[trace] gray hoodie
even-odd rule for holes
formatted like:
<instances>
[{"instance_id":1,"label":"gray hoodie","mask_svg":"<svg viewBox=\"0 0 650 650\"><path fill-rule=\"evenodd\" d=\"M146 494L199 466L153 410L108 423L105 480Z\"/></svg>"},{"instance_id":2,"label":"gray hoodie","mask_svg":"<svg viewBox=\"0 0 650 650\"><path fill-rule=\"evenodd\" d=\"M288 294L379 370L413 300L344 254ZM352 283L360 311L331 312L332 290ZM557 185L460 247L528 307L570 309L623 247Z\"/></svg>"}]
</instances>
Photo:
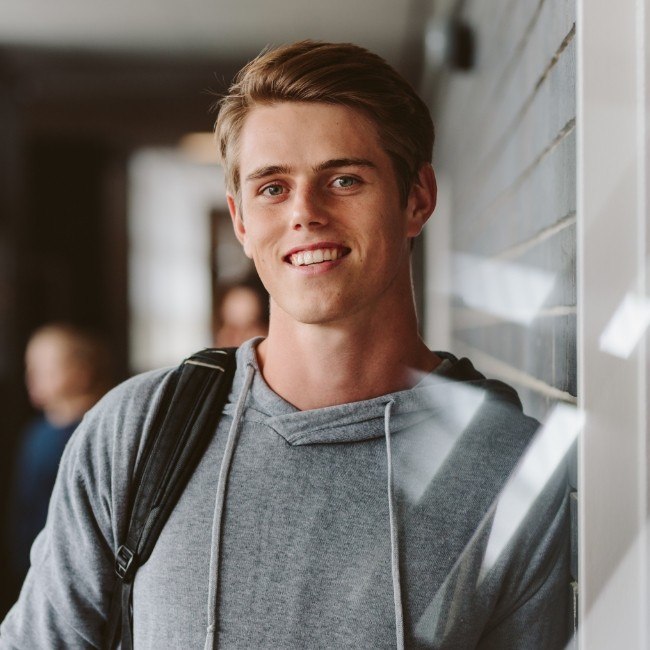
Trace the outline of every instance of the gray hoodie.
<instances>
[{"instance_id":1,"label":"gray hoodie","mask_svg":"<svg viewBox=\"0 0 650 650\"><path fill-rule=\"evenodd\" d=\"M545 649L563 648L567 633L568 589L567 499L562 466L531 505L523 523L488 563L485 551L490 539L496 499L535 433L537 422L523 415L514 391L477 373L468 361L448 356L436 372L422 378L415 388L360 402L300 412L270 389L259 372L252 341L240 347L231 395L214 437L164 529L151 556L136 576L133 594L135 648L372 648ZM87 415L65 451L45 527L32 548L32 565L19 600L0 627L0 648L46 649L100 647L114 581L113 557L125 530L128 483L169 371L157 371L131 379L110 393Z\"/></svg>"}]
</instances>

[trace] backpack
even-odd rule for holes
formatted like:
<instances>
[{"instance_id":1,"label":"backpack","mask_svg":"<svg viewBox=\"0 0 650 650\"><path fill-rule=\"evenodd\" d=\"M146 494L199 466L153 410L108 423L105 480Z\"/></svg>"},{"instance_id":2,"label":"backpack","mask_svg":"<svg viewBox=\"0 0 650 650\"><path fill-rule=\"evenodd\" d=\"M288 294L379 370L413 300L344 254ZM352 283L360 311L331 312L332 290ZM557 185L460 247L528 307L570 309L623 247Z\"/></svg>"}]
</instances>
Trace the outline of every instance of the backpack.
<instances>
[{"instance_id":1,"label":"backpack","mask_svg":"<svg viewBox=\"0 0 650 650\"><path fill-rule=\"evenodd\" d=\"M129 492L129 520L127 532L115 556L116 577L106 629L104 648L112 650L121 642L122 650L133 650L132 609L132 590L135 573L148 559L162 529L188 482L215 431L228 397L236 366L234 348L202 350L188 358L173 371L153 418L151 431L136 467Z\"/></svg>"}]
</instances>

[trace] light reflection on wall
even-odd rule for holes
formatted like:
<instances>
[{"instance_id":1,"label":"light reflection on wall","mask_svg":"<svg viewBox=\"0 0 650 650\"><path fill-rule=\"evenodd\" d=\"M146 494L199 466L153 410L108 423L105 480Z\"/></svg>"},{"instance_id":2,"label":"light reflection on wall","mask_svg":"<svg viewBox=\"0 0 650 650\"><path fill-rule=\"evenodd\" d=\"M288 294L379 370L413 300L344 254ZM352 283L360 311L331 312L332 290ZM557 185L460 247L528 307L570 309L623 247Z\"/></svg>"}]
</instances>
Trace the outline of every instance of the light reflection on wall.
<instances>
[{"instance_id":1,"label":"light reflection on wall","mask_svg":"<svg viewBox=\"0 0 650 650\"><path fill-rule=\"evenodd\" d=\"M625 359L631 355L650 324L650 300L633 292L628 292L618 307L599 338L599 346L601 350L617 357Z\"/></svg>"},{"instance_id":2,"label":"light reflection on wall","mask_svg":"<svg viewBox=\"0 0 650 650\"><path fill-rule=\"evenodd\" d=\"M554 273L514 263L461 253L455 253L453 257L452 268L454 286L459 296L468 305L486 313L495 315L505 319L524 324L530 324L538 314L553 288L555 277Z\"/></svg>"}]
</instances>

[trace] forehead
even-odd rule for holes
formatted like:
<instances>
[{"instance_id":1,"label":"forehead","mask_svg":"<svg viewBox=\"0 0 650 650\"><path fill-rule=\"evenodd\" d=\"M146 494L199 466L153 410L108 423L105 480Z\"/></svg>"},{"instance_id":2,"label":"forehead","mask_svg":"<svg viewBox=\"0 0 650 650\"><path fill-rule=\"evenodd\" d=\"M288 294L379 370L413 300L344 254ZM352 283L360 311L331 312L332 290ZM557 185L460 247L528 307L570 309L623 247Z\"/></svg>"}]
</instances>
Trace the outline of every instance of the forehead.
<instances>
[{"instance_id":1,"label":"forehead","mask_svg":"<svg viewBox=\"0 0 650 650\"><path fill-rule=\"evenodd\" d=\"M29 362L37 362L42 359L50 359L54 357L63 357L67 353L70 346L69 342L65 336L57 332L46 332L35 335L29 342L26 349L26 357Z\"/></svg>"},{"instance_id":2,"label":"forehead","mask_svg":"<svg viewBox=\"0 0 650 650\"><path fill-rule=\"evenodd\" d=\"M345 106L320 103L281 102L273 104L255 106L248 114L244 122L240 136L239 151L239 166L243 180L250 170L265 165L288 165L304 163L316 164L332 159L355 158L371 158L378 163L389 161L381 145L377 129L373 122L362 112Z\"/></svg>"}]
</instances>

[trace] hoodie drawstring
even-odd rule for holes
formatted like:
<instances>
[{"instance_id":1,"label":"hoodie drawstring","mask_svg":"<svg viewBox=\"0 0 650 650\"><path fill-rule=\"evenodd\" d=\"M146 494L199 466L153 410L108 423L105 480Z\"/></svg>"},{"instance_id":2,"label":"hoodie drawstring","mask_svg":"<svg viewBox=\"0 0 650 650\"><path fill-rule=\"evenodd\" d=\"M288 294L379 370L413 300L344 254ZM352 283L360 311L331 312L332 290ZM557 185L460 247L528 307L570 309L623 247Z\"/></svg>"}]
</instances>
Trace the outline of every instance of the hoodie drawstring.
<instances>
[{"instance_id":1,"label":"hoodie drawstring","mask_svg":"<svg viewBox=\"0 0 650 650\"><path fill-rule=\"evenodd\" d=\"M251 387L255 371L255 366L248 364L244 385L237 401L223 456L219 474L213 519L209 573L208 608L208 622L205 645L205 650L212 650L216 648L218 585L218 579L221 533L221 529L227 480L236 445L246 399Z\"/></svg>"},{"instance_id":2,"label":"hoodie drawstring","mask_svg":"<svg viewBox=\"0 0 650 650\"><path fill-rule=\"evenodd\" d=\"M396 517L393 486L393 475L390 424L391 409L395 401L391 400L386 404L384 416L387 463L387 486L390 528L391 554L391 565L395 614L396 638L396 646L398 650L404 650L404 627L399 564L399 544L397 522Z\"/></svg>"},{"instance_id":3,"label":"hoodie drawstring","mask_svg":"<svg viewBox=\"0 0 650 650\"><path fill-rule=\"evenodd\" d=\"M255 370L253 366L249 365L242 390L237 401L223 456L219 474L213 519L209 573L208 608L208 623L204 650L214 650L216 647L218 591L218 576L222 521L227 480L236 445L246 399L253 381ZM391 567L395 613L396 643L397 650L404 650L404 629L399 562L399 545L393 486L393 475L390 424L391 409L394 403L392 399L386 404L384 416L387 463L387 488L391 549Z\"/></svg>"}]
</instances>

